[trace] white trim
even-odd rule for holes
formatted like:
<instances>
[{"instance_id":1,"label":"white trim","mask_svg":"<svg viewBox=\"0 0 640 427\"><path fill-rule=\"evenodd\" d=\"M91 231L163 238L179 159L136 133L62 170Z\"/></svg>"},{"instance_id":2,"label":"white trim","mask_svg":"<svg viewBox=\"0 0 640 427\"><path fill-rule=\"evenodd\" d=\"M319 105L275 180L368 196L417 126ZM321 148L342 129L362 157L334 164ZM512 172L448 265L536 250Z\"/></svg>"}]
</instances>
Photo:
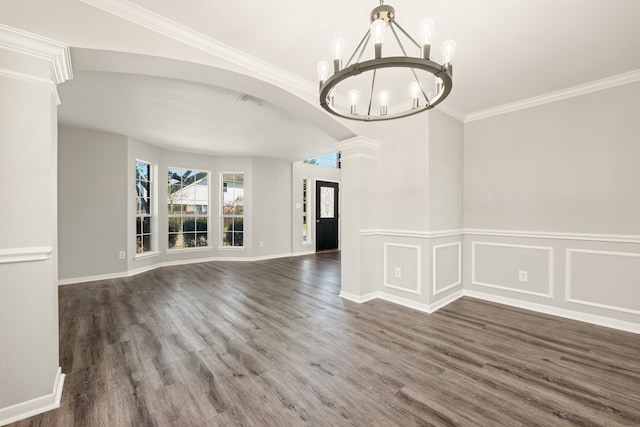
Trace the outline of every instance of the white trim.
<instances>
[{"instance_id":1,"label":"white trim","mask_svg":"<svg viewBox=\"0 0 640 427\"><path fill-rule=\"evenodd\" d=\"M120 273L115 273L99 275L87 276L74 278L62 279L58 280L58 285L61 286L71 285L73 284L91 282L109 280L129 277L131 274L124 272L118 272Z\"/></svg>"},{"instance_id":2,"label":"white trim","mask_svg":"<svg viewBox=\"0 0 640 427\"><path fill-rule=\"evenodd\" d=\"M464 291L465 290L461 289L431 304L430 305L430 313L433 313L457 300L458 299L464 296Z\"/></svg>"},{"instance_id":3,"label":"white trim","mask_svg":"<svg viewBox=\"0 0 640 427\"><path fill-rule=\"evenodd\" d=\"M303 256L312 255L316 253L316 251L314 250L309 251L295 252L290 255L293 257Z\"/></svg>"},{"instance_id":4,"label":"white trim","mask_svg":"<svg viewBox=\"0 0 640 427\"><path fill-rule=\"evenodd\" d=\"M343 151L354 148L365 148L377 151L380 149L381 144L379 141L363 136L358 136L335 143L337 147L339 151Z\"/></svg>"},{"instance_id":5,"label":"white trim","mask_svg":"<svg viewBox=\"0 0 640 427\"><path fill-rule=\"evenodd\" d=\"M421 294L421 247L416 245L412 245L391 243L385 242L383 245L383 285L386 287L411 293L419 295ZM387 277L387 247L396 247L407 248L416 250L416 289L406 288L394 285L388 284L386 279Z\"/></svg>"},{"instance_id":6,"label":"white trim","mask_svg":"<svg viewBox=\"0 0 640 427\"><path fill-rule=\"evenodd\" d=\"M378 292L377 298L410 308L430 314L431 312L430 308L428 304L421 303L413 300L383 292Z\"/></svg>"},{"instance_id":7,"label":"white trim","mask_svg":"<svg viewBox=\"0 0 640 427\"><path fill-rule=\"evenodd\" d=\"M609 251L587 250L566 248L565 285L565 301L569 303L573 303L610 310L637 315L640 315L640 310L630 309L622 307L614 306L576 299L571 297L572 283L572 253L584 253L611 256L633 257L640 258L640 253L628 252L615 252Z\"/></svg>"},{"instance_id":8,"label":"white trim","mask_svg":"<svg viewBox=\"0 0 640 427\"><path fill-rule=\"evenodd\" d=\"M59 84L73 78L69 46L61 42L5 25L0 23L0 47L5 49L48 61L51 63L52 71L55 81L54 83Z\"/></svg>"},{"instance_id":9,"label":"white trim","mask_svg":"<svg viewBox=\"0 0 640 427\"><path fill-rule=\"evenodd\" d=\"M616 319L579 312L531 302L474 291L464 289L464 295L470 297L502 304L551 315L570 319L634 333L640 334L640 324L636 323L628 322Z\"/></svg>"},{"instance_id":10,"label":"white trim","mask_svg":"<svg viewBox=\"0 0 640 427\"><path fill-rule=\"evenodd\" d=\"M199 247L195 247L179 248L169 249L165 250L165 254L171 255L175 255L183 253L204 252L210 251L214 250L212 246L208 246L202 247L203 246Z\"/></svg>"},{"instance_id":11,"label":"white trim","mask_svg":"<svg viewBox=\"0 0 640 427\"><path fill-rule=\"evenodd\" d=\"M27 401L23 402L7 407L0 409L0 426L2 426L22 420L42 413L51 410L59 408L63 389L65 376L60 367L58 367L54 381L52 393Z\"/></svg>"},{"instance_id":12,"label":"white trim","mask_svg":"<svg viewBox=\"0 0 640 427\"><path fill-rule=\"evenodd\" d=\"M218 41L206 35L126 0L81 0L82 2L169 38L175 40L244 68L259 75L263 78L274 81L283 87L288 87L316 97L318 88L317 83L304 79L299 76L260 59L249 55L239 50Z\"/></svg>"},{"instance_id":13,"label":"white trim","mask_svg":"<svg viewBox=\"0 0 640 427\"><path fill-rule=\"evenodd\" d=\"M160 256L161 252L159 251L146 251L148 252L144 252L136 254L133 259L135 261L139 261L155 257Z\"/></svg>"},{"instance_id":14,"label":"white trim","mask_svg":"<svg viewBox=\"0 0 640 427\"><path fill-rule=\"evenodd\" d=\"M511 103L474 112L466 115L464 122L466 123L521 110L567 99L591 93L602 90L640 81L640 70L632 71L564 89Z\"/></svg>"},{"instance_id":15,"label":"white trim","mask_svg":"<svg viewBox=\"0 0 640 427\"><path fill-rule=\"evenodd\" d=\"M339 296L344 299L354 302L358 303L362 303L370 301L378 298L379 292L374 292L360 296L350 293L344 291L340 291Z\"/></svg>"},{"instance_id":16,"label":"white trim","mask_svg":"<svg viewBox=\"0 0 640 427\"><path fill-rule=\"evenodd\" d=\"M56 105L60 105L61 103L57 89L56 83L49 79L43 78L2 68L0 68L0 77L6 77L37 84L43 85L49 87L53 99Z\"/></svg>"},{"instance_id":17,"label":"white trim","mask_svg":"<svg viewBox=\"0 0 640 427\"><path fill-rule=\"evenodd\" d=\"M0 264L9 263L31 262L49 260L52 252L52 247L25 247L27 248L22 248L0 249Z\"/></svg>"},{"instance_id":18,"label":"white trim","mask_svg":"<svg viewBox=\"0 0 640 427\"><path fill-rule=\"evenodd\" d=\"M495 236L504 237L536 238L545 239L575 240L586 241L613 242L620 243L640 243L640 235L599 234L575 233L553 232L522 231L504 230L475 229L464 229L464 235L471 235Z\"/></svg>"},{"instance_id":19,"label":"white trim","mask_svg":"<svg viewBox=\"0 0 640 427\"><path fill-rule=\"evenodd\" d=\"M59 286L98 281L115 279L131 277L142 273L165 267L212 262L250 262L299 256L315 254L315 250L311 252L297 253L285 253L261 256L253 257L223 257L219 256L215 257L202 258L182 260L168 261L158 263L123 272L112 273L100 275L63 279L58 281Z\"/></svg>"},{"instance_id":20,"label":"white trim","mask_svg":"<svg viewBox=\"0 0 640 427\"><path fill-rule=\"evenodd\" d=\"M440 294L462 284L462 246L461 242L455 242L441 245L433 246L432 251L432 264L433 262L432 270L433 296ZM458 279L452 284L450 284L441 289L437 290L437 250L448 247L452 247L457 245L458 249Z\"/></svg>"},{"instance_id":21,"label":"white trim","mask_svg":"<svg viewBox=\"0 0 640 427\"><path fill-rule=\"evenodd\" d=\"M227 251L235 251L240 252L245 251L245 246L218 246L217 248L218 250Z\"/></svg>"},{"instance_id":22,"label":"white trim","mask_svg":"<svg viewBox=\"0 0 640 427\"><path fill-rule=\"evenodd\" d=\"M361 236L381 236L404 237L414 238L431 239L447 237L460 236L464 234L464 229L460 229L435 231L419 231L403 230L381 229L364 229L360 231Z\"/></svg>"},{"instance_id":23,"label":"white trim","mask_svg":"<svg viewBox=\"0 0 640 427\"><path fill-rule=\"evenodd\" d=\"M502 244L494 243L471 241L471 284L474 285L488 287L513 292L536 296L553 299L554 283L554 249L550 247L523 245ZM475 254L476 246L486 246L507 247L521 249L549 251L548 260L548 292L546 293L535 292L506 286L476 281L476 256Z\"/></svg>"}]
</instances>

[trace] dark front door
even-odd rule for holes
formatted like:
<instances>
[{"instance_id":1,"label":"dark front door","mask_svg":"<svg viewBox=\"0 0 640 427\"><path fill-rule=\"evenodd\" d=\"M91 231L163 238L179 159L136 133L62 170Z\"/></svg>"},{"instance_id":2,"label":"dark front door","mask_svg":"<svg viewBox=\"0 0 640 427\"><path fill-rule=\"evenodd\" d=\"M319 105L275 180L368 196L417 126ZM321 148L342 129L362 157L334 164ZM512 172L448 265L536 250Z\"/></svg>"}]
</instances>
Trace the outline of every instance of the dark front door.
<instances>
[{"instance_id":1,"label":"dark front door","mask_svg":"<svg viewBox=\"0 0 640 427\"><path fill-rule=\"evenodd\" d=\"M338 249L338 244L338 183L319 181L316 182L316 251Z\"/></svg>"}]
</instances>

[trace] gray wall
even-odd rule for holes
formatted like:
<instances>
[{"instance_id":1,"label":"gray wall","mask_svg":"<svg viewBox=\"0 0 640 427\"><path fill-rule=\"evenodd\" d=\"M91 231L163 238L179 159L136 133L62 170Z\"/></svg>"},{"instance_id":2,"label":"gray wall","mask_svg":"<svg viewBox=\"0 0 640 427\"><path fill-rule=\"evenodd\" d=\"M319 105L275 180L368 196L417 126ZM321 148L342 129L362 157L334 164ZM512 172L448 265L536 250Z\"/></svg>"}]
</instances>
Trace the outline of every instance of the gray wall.
<instances>
[{"instance_id":1,"label":"gray wall","mask_svg":"<svg viewBox=\"0 0 640 427\"><path fill-rule=\"evenodd\" d=\"M59 130L60 148L59 156L60 172L59 194L60 276L62 284L133 274L164 265L228 258L237 259L251 259L289 255L293 253L292 166L290 162L264 158L207 156L162 149L150 144L120 135L62 125ZM167 215L162 195L167 192L166 171L169 166L194 168L210 172L210 247L167 251ZM155 253L150 257L136 257L134 240L135 226L134 212L135 190L134 184L135 176L134 164L137 159L156 165L156 186L159 193ZM220 199L220 176L222 172L245 172L245 247L241 249L221 248ZM313 167L318 176L340 177L340 170L322 173L325 168ZM126 260L120 260L118 256L120 251L126 251Z\"/></svg>"},{"instance_id":2,"label":"gray wall","mask_svg":"<svg viewBox=\"0 0 640 427\"><path fill-rule=\"evenodd\" d=\"M464 166L465 286L469 291L504 299L611 318L640 324L640 172L639 115L640 83L635 83L465 124ZM519 279L519 270L529 273L525 283Z\"/></svg>"},{"instance_id":3,"label":"gray wall","mask_svg":"<svg viewBox=\"0 0 640 427\"><path fill-rule=\"evenodd\" d=\"M59 279L119 273L127 269L126 260L119 260L119 251L126 250L127 232L127 180L127 140L125 136L83 129L62 124L59 129L58 176L59 189L58 193L59 265Z\"/></svg>"}]
</instances>

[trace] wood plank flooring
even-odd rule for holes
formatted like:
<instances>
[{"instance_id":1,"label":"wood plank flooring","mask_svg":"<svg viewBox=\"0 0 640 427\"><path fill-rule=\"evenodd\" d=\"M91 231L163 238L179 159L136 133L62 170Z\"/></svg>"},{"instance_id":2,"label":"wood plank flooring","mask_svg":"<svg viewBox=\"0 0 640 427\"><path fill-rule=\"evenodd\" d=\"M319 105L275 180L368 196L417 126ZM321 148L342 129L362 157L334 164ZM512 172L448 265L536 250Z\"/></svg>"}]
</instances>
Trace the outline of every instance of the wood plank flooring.
<instances>
[{"instance_id":1,"label":"wood plank flooring","mask_svg":"<svg viewBox=\"0 0 640 427\"><path fill-rule=\"evenodd\" d=\"M339 298L340 278L339 252L302 257L256 262L207 263L164 268L129 278L60 287L60 361L66 376L61 408L14 424L18 426L412 426L422 425L449 426L640 426L640 336L476 300L464 297L431 316L379 300L359 305Z\"/></svg>"}]
</instances>

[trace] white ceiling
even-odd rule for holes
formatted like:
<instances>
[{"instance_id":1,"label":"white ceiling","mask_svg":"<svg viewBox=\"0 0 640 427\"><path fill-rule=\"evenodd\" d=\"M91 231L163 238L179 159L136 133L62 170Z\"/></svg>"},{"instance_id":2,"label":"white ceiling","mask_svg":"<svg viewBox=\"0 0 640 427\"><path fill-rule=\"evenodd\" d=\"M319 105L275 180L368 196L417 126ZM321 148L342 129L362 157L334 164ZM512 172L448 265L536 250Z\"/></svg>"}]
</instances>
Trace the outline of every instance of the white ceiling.
<instances>
[{"instance_id":1,"label":"white ceiling","mask_svg":"<svg viewBox=\"0 0 640 427\"><path fill-rule=\"evenodd\" d=\"M428 0L424 1L386 0L396 9L398 22L413 35L424 16L436 20L435 46L450 38L457 41L453 93L441 105L443 110L462 118L508 104L629 73L635 80L640 73L640 0ZM240 55L272 67L272 75L281 74L280 82L292 78L316 87L316 64L320 59L330 60L329 44L334 35L346 39L348 52L353 49L368 27L369 13L379 2L375 0L272 1L238 0L223 2L207 0L174 1L166 0L59 0L52 2L37 0L3 0L0 4L0 22L69 43L72 47L124 51L176 58L193 47L163 28L167 22L178 24L181 33L221 43ZM195 151L232 154L269 152L272 157L291 158L324 152L348 132L327 130L326 122L295 114L298 108L289 108L265 96L262 106L236 100L243 88L226 86L222 81L207 85L162 77L145 78L131 73L115 74L77 71L76 78L60 87L63 104L60 110L62 120L132 135L158 144ZM118 8L132 9L151 25L143 25L118 13ZM205 64L210 53L202 49L187 58Z\"/></svg>"}]
</instances>

